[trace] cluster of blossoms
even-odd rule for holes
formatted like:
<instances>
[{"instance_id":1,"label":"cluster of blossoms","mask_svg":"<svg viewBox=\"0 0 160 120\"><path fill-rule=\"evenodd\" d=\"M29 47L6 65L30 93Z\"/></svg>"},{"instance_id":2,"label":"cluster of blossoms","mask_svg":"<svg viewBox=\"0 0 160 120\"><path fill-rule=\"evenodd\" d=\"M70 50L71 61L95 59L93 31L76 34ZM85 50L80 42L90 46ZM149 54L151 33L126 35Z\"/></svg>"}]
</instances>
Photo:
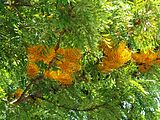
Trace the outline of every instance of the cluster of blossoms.
<instances>
[{"instance_id":1,"label":"cluster of blossoms","mask_svg":"<svg viewBox=\"0 0 160 120\"><path fill-rule=\"evenodd\" d=\"M41 45L42 46L33 46L28 48L27 50L28 56L28 60L29 62L27 68L27 73L30 78L36 77L37 76L39 72L39 68L36 63L37 62L42 62L48 65L53 61L54 61L54 66L52 66L56 68L56 70L45 70L44 75L46 78L53 79L60 82L62 84L71 84L73 80L72 75L75 72L80 70L81 68L79 64L79 61L81 57L81 51L78 49L69 48L67 49L59 48L59 49L55 51L55 48L51 48L47 49L47 48Z\"/></svg>"},{"instance_id":2,"label":"cluster of blossoms","mask_svg":"<svg viewBox=\"0 0 160 120\"><path fill-rule=\"evenodd\" d=\"M55 48L48 48L44 46L40 45L36 45L38 46L33 46L28 48L27 50L28 56L28 60L27 73L30 78L32 78L36 77L39 73L40 69L37 65L36 63L40 61L48 65L54 60L54 65L53 67L57 69L53 70L45 70L44 75L47 78L52 79L58 81L62 84L66 85L67 84L72 84L73 78L73 74L81 69L81 66L79 65L79 61L81 57L81 51L78 49L69 48L65 49L61 48L55 51ZM154 64L160 65L160 52L156 52L156 53L152 51L136 53L132 53L132 51L127 47L125 42L123 41L122 41L116 46L113 44L110 45L106 40L102 40L101 44L100 42L99 48L103 51L104 55L102 59L102 61L99 65L100 72L101 71L105 73L110 72L112 72L111 71L120 67L130 60L133 60L138 66L139 71L141 72L145 72L149 70L152 66Z\"/></svg>"},{"instance_id":3,"label":"cluster of blossoms","mask_svg":"<svg viewBox=\"0 0 160 120\"><path fill-rule=\"evenodd\" d=\"M48 69L45 73L45 76L48 78L53 79L58 81L62 84L72 84L73 79L72 76L73 73L80 70L81 68L80 64L79 66L79 61L81 57L81 53L79 49L64 49L60 48L57 50L57 54L63 57L60 60L56 60L56 67L60 69L56 70L56 71L51 70L53 71L48 71Z\"/></svg>"},{"instance_id":4,"label":"cluster of blossoms","mask_svg":"<svg viewBox=\"0 0 160 120\"><path fill-rule=\"evenodd\" d=\"M133 60L135 61L138 66L139 71L143 73L146 72L151 69L152 65L155 64L160 65L160 55L159 57L160 52L146 51L148 52L133 53L132 56Z\"/></svg>"},{"instance_id":5,"label":"cluster of blossoms","mask_svg":"<svg viewBox=\"0 0 160 120\"><path fill-rule=\"evenodd\" d=\"M120 67L128 61L131 60L133 60L138 66L139 71L143 73L146 72L151 68L153 64L156 64L160 66L160 52L154 52L150 50L151 51L146 52L134 53L126 47L126 43L123 41L120 42L117 47L112 44L110 45L106 40L102 40L99 47L103 52L104 54L104 56L101 63L99 64L99 68L102 72L106 73L111 71Z\"/></svg>"},{"instance_id":6,"label":"cluster of blossoms","mask_svg":"<svg viewBox=\"0 0 160 120\"><path fill-rule=\"evenodd\" d=\"M54 60L54 64L53 67L57 69L54 70L46 69L44 73L44 77L46 78L55 80L59 82L63 85L67 85L72 84L73 78L73 74L81 69L79 62L81 58L81 51L78 49L69 48L65 49L61 48L55 51L55 48L48 48L44 46L40 45L36 45L38 46L32 46L27 49L28 58L27 73L30 78L32 78L36 77L39 73L40 69L37 64L37 62L42 62L48 65L50 65ZM104 54L104 58L103 56L102 61L99 65L100 72L101 71L105 73L110 72L112 72L111 71L120 67L130 60L133 60L138 66L139 71L143 73L146 72L151 69L152 65L156 64L160 66L160 51L156 52L154 52L150 50L146 52L139 52L134 53L126 47L126 42L122 41L116 46L113 44L108 44L110 43L103 39L99 46L100 50L102 50ZM23 91L23 90L19 88L12 94L16 97L14 98L18 98L22 95Z\"/></svg>"},{"instance_id":7,"label":"cluster of blossoms","mask_svg":"<svg viewBox=\"0 0 160 120\"><path fill-rule=\"evenodd\" d=\"M131 51L126 47L126 43L123 41L120 42L118 46L119 47L117 47L113 45L108 45L108 43L104 40L103 40L100 45L101 46L99 46L102 51L103 51L104 55L104 56L101 63L99 65L99 69L103 72L111 72L111 71L120 67L124 64L131 59Z\"/></svg>"}]
</instances>

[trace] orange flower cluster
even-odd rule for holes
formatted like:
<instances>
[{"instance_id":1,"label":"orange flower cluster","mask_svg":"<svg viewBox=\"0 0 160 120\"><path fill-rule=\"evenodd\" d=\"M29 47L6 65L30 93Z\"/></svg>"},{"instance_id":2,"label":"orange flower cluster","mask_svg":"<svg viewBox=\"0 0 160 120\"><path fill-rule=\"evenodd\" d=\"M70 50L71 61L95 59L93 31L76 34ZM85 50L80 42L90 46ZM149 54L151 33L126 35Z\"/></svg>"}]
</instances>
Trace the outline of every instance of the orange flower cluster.
<instances>
[{"instance_id":1,"label":"orange flower cluster","mask_svg":"<svg viewBox=\"0 0 160 120\"><path fill-rule=\"evenodd\" d=\"M112 45L110 45L104 40L103 40L100 45L101 46L99 46L101 50L102 50L104 54L104 58L102 59L102 63L99 64L99 69L103 72L109 72L113 70L113 69L117 69L118 68L131 59L131 51L126 47L126 43L123 41L120 42L118 47L117 48Z\"/></svg>"},{"instance_id":2,"label":"orange flower cluster","mask_svg":"<svg viewBox=\"0 0 160 120\"><path fill-rule=\"evenodd\" d=\"M59 54L63 56L63 59L66 59L72 62L76 62L80 60L81 56L81 51L78 49L74 49L70 48L66 49L59 48L57 52Z\"/></svg>"},{"instance_id":3,"label":"orange flower cluster","mask_svg":"<svg viewBox=\"0 0 160 120\"><path fill-rule=\"evenodd\" d=\"M72 82L72 74L75 72L80 70L81 68L79 64L79 61L81 57L81 51L78 49L71 49L73 48L67 49L65 49L59 48L56 52L54 48L51 48L47 50L47 48L41 45L36 45L38 46L33 46L28 48L27 51L28 55L29 63L27 67L27 72L28 76L32 78L33 77L37 76L38 72L39 74L39 69L35 62L41 61L47 64L49 64L56 56L60 55L62 58L59 59L61 60L54 59L56 60L56 64L59 69L60 70L54 71L49 71L47 70L44 74L45 77L59 81L62 84L71 84Z\"/></svg>"},{"instance_id":4,"label":"orange flower cluster","mask_svg":"<svg viewBox=\"0 0 160 120\"><path fill-rule=\"evenodd\" d=\"M81 68L79 64L79 61L81 57L81 51L78 49L60 49L56 52L59 54L63 57L61 60L62 61L57 61L57 64L60 69L64 72L72 74L73 73L80 70Z\"/></svg>"},{"instance_id":5,"label":"orange flower cluster","mask_svg":"<svg viewBox=\"0 0 160 120\"><path fill-rule=\"evenodd\" d=\"M77 61L77 63L69 61L70 60L62 60L61 62L57 62L58 67L64 72L71 74L75 72L80 70L81 68L81 67L78 63Z\"/></svg>"},{"instance_id":6,"label":"orange flower cluster","mask_svg":"<svg viewBox=\"0 0 160 120\"><path fill-rule=\"evenodd\" d=\"M158 63L159 61L158 53L156 53L152 51L149 51L145 53L143 52L137 53L133 53L132 56L133 60L135 61L138 66L139 71L143 73L149 71L147 70L151 69L152 65L155 63L160 64Z\"/></svg>"},{"instance_id":7,"label":"orange flower cluster","mask_svg":"<svg viewBox=\"0 0 160 120\"><path fill-rule=\"evenodd\" d=\"M47 64L49 64L52 59L56 56L55 51L55 49L53 48L48 49L45 47L41 45L36 45L38 46L33 46L28 48L27 50L28 56L29 61L32 62L42 61Z\"/></svg>"},{"instance_id":8,"label":"orange flower cluster","mask_svg":"<svg viewBox=\"0 0 160 120\"><path fill-rule=\"evenodd\" d=\"M81 53L79 49L64 49L60 48L57 50L57 54L63 57L61 58L63 59L57 60L56 59L56 64L59 69L60 70L54 71L46 71L45 73L45 77L59 81L60 83L65 85L72 84L73 79L72 76L73 73L80 70L81 68L80 64L79 66L79 61L81 57Z\"/></svg>"},{"instance_id":9,"label":"orange flower cluster","mask_svg":"<svg viewBox=\"0 0 160 120\"><path fill-rule=\"evenodd\" d=\"M14 94L15 98L18 98L22 95L23 91L22 89L18 88L15 92Z\"/></svg>"},{"instance_id":10,"label":"orange flower cluster","mask_svg":"<svg viewBox=\"0 0 160 120\"><path fill-rule=\"evenodd\" d=\"M72 84L72 81L73 79L69 73L66 73L59 70L55 71L46 71L44 75L46 75L44 76L50 79L53 79L58 81L62 84L64 85L68 85Z\"/></svg>"},{"instance_id":11,"label":"orange flower cluster","mask_svg":"<svg viewBox=\"0 0 160 120\"><path fill-rule=\"evenodd\" d=\"M39 71L39 70L38 66L34 63L29 62L27 66L27 75L31 78L36 77L38 75Z\"/></svg>"},{"instance_id":12,"label":"orange flower cluster","mask_svg":"<svg viewBox=\"0 0 160 120\"><path fill-rule=\"evenodd\" d=\"M47 49L46 47L41 45L36 45L38 46L32 46L28 48L27 47L28 58L29 62L27 66L27 73L30 78L36 77L37 76L39 72L39 68L38 67L35 63L36 62L41 61L45 63L45 64L49 64L53 58L55 58L56 55L55 52L54 48Z\"/></svg>"}]
</instances>

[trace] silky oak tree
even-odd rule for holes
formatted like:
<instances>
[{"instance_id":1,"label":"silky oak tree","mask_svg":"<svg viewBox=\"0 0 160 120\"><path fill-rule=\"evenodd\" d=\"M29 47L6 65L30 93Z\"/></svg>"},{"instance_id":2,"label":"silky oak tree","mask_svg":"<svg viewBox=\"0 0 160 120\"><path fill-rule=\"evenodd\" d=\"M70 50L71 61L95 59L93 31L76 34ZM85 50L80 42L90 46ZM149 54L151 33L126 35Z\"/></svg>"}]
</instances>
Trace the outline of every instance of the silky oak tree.
<instances>
[{"instance_id":1,"label":"silky oak tree","mask_svg":"<svg viewBox=\"0 0 160 120\"><path fill-rule=\"evenodd\" d=\"M160 0L67 0L0 0L0 79L0 119L5 120L159 120L160 118L160 27Z\"/></svg>"}]
</instances>

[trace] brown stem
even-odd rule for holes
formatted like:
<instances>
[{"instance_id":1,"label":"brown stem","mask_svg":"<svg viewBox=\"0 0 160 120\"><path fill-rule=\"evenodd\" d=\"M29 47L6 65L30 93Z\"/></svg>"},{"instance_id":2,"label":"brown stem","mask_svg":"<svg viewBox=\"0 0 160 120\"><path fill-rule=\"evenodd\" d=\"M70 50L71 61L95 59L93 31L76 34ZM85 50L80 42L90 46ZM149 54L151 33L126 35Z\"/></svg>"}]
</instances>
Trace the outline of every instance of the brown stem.
<instances>
[{"instance_id":1,"label":"brown stem","mask_svg":"<svg viewBox=\"0 0 160 120\"><path fill-rule=\"evenodd\" d=\"M14 102L14 104L18 104L22 102L20 101L23 101L24 98L26 93L36 81L41 80L44 78L44 75L40 76L39 76L36 78L31 80L31 83L27 85L26 89L24 90L22 94L19 98L20 99L16 99L18 100Z\"/></svg>"}]
</instances>

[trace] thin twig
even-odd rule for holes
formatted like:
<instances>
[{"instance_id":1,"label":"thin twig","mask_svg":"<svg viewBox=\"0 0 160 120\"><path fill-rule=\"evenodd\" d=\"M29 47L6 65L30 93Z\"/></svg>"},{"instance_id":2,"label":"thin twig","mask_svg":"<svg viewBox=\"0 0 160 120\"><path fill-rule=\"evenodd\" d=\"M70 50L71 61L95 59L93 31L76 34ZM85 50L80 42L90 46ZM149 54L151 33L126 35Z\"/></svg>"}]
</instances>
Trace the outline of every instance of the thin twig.
<instances>
[{"instance_id":1,"label":"thin twig","mask_svg":"<svg viewBox=\"0 0 160 120\"><path fill-rule=\"evenodd\" d=\"M41 80L44 78L44 75L40 76L39 76L36 78L31 80L31 83L27 85L26 89L24 90L22 94L19 98L20 99L18 99L12 104L17 104L21 103L21 100L22 102L24 98L26 94L26 93L36 81Z\"/></svg>"}]
</instances>

